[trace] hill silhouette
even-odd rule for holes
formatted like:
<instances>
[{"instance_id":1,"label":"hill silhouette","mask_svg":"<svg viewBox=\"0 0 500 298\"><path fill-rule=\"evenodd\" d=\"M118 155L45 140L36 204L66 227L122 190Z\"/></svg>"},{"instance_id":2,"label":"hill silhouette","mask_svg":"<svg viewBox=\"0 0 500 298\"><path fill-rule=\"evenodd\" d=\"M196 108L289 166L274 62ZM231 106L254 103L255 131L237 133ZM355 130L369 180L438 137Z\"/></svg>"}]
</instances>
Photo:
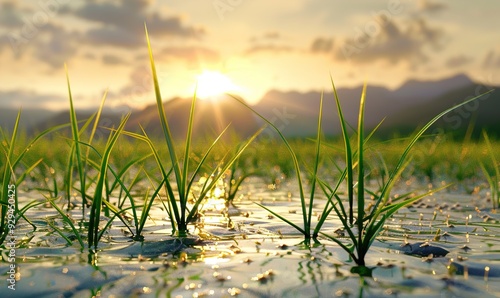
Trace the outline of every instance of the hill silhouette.
<instances>
[{"instance_id":1,"label":"hill silhouette","mask_svg":"<svg viewBox=\"0 0 500 298\"><path fill-rule=\"evenodd\" d=\"M379 131L381 136L388 136L395 133L411 133L442 111L471 97L493 88L473 81L465 75L459 74L451 77L435 81L427 81L409 80L397 88L392 90L382 86L367 86L367 93L365 119L366 129L374 128L379 122L385 119ZM288 137L315 136L321 93L316 91L306 92L269 90L253 108L273 123ZM229 96L222 95L216 100L208 100L198 99L196 105L193 131L196 138L217 135L230 123L228 136L236 133L242 137L249 136L265 123L245 107ZM496 91L491 94L450 113L437 123L435 127L440 127L449 132L461 132L466 129L471 119L476 119L476 135L482 128L487 129L494 135L500 136L500 92ZM186 134L187 124L191 102L191 98L174 98L164 102L164 107L172 133L175 138L184 138ZM134 110L126 126L127 131L140 131L141 125L150 136L163 136L156 103L139 110ZM69 112L32 111L25 110L22 118L29 120L23 125L29 125L29 131L39 131L55 125L69 122ZM351 88L338 88L338 93L346 120L352 125L356 126L362 86ZM333 92L325 92L324 97L323 128L325 135L333 136L339 134L340 129ZM100 125L104 127L117 127L122 116L111 109L107 109L103 112ZM2 128L12 126L17 111L2 109ZM78 119L82 120L90 117L92 111L77 111ZM264 134L275 135L269 127ZM102 129L103 134L108 130Z\"/></svg>"},{"instance_id":2,"label":"hill silhouette","mask_svg":"<svg viewBox=\"0 0 500 298\"><path fill-rule=\"evenodd\" d=\"M442 111L465 100L494 88L475 83L462 73L452 77L437 81L420 81L414 80L408 81L396 89L392 90L379 86L368 86L365 111L365 129L372 129L384 119L379 135L386 136L396 133L406 133L413 132ZM281 129L285 135L298 137L313 136L316 131L321 92L283 92L271 89L254 108L268 119L274 119L273 123ZM447 131L459 132L466 129L471 119L477 119L476 133L483 128L487 129L496 135L500 135L500 93L496 91L491 94L452 112L437 123L435 127L440 127ZM362 86L354 88L339 88L337 92L340 99L345 119L356 128ZM333 92L326 92L323 96L323 130L326 135L337 135L341 132Z\"/></svg>"},{"instance_id":3,"label":"hill silhouette","mask_svg":"<svg viewBox=\"0 0 500 298\"><path fill-rule=\"evenodd\" d=\"M209 136L216 137L229 125L228 131L226 133L227 137L231 137L237 132L239 136L244 137L248 136L254 133L258 128L256 120L253 113L235 100L226 95L222 95L215 100L206 100L198 99L196 103L193 126L193 137L198 138ZM187 132L188 122L192 98L175 98L164 102L164 108L173 138L185 138ZM129 119L125 127L126 130L134 132L140 132L142 127L150 137L163 137L163 132L156 104L152 104L141 110L133 110ZM49 117L30 126L29 133L40 132L53 126L68 123L70 118L69 111L64 111L53 114ZM105 128L117 127L119 124L123 115L107 110L102 113L99 125ZM76 112L81 127L86 119L90 118L94 112L86 110L81 110ZM100 129L99 134L106 134L110 131L106 129ZM69 127L64 133L70 133Z\"/></svg>"}]
</instances>

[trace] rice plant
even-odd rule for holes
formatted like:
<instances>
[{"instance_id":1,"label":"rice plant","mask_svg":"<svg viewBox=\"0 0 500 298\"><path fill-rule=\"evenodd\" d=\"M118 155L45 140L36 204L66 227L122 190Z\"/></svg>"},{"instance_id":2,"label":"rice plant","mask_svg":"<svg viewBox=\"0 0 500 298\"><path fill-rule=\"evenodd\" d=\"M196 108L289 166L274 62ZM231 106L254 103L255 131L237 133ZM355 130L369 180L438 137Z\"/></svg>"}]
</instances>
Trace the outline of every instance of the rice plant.
<instances>
[{"instance_id":1,"label":"rice plant","mask_svg":"<svg viewBox=\"0 0 500 298\"><path fill-rule=\"evenodd\" d=\"M210 179L206 179L202 186L200 191L196 194L192 191L193 184L203 168L208 157L228 127L224 129L208 148L193 171L189 169L193 123L196 99L197 99L195 91L191 104L186 138L183 150L184 152L183 161L178 156L176 150L176 143L172 136L162 101L152 49L146 25L145 26L146 38L150 61L157 108L159 114L163 135L165 139L168 151L169 163L171 168L168 171L166 165L162 160L156 147L143 129L142 134L127 132L124 133L146 142L149 146L160 170L163 180L162 179L168 198L168 214L172 224L172 233L181 237L189 235L188 224L196 219L200 203L204 200L206 196L226 172L241 155L253 140L259 135L263 128L258 131L239 146L238 150L230 157L226 154L226 160L222 160L215 166L211 170L209 174ZM170 175L172 175L176 185L170 180Z\"/></svg>"},{"instance_id":2,"label":"rice plant","mask_svg":"<svg viewBox=\"0 0 500 298\"><path fill-rule=\"evenodd\" d=\"M29 209L40 204L41 202L33 201L20 208L18 200L18 192L13 190L17 188L30 172L38 166L44 160L40 158L31 164L24 164L23 160L26 154L35 144L39 140L46 135L67 126L68 125L60 125L48 129L35 136L23 149L18 148L18 137L21 114L21 110L19 110L10 138L6 132L0 129L0 133L2 137L1 143L0 166L0 178L1 182L0 191L0 244L2 244L8 236L9 230L9 223L15 225L20 218L24 218L35 230L36 228L24 214ZM7 217L8 212L12 205L14 210L11 209L13 216ZM14 199L14 205L10 200Z\"/></svg>"},{"instance_id":3,"label":"rice plant","mask_svg":"<svg viewBox=\"0 0 500 298\"><path fill-rule=\"evenodd\" d=\"M311 189L308 200L306 197L304 185L301 175L301 171L298 158L290 143L275 125L243 101L237 97L229 94L231 97L239 102L249 109L264 121L269 126L276 131L280 139L282 140L290 155L298 184L302 215L302 227L267 207L261 204L255 203L297 230L304 235L305 244L308 245L311 239L316 239L320 229L326 220L329 214L333 209L329 203L325 205L318 222L312 232L312 218L317 178L317 174L320 161L321 135L321 128L323 108L323 96L321 96L316 141L313 168L311 174Z\"/></svg>"},{"instance_id":4,"label":"rice plant","mask_svg":"<svg viewBox=\"0 0 500 298\"><path fill-rule=\"evenodd\" d=\"M397 161L395 166L381 186L379 194L369 191L365 182L365 169L366 161L364 157L365 148L364 146L378 126L365 138L364 123L366 84L363 89L360 101L357 132L357 148L353 150L348 133L348 124L344 118L342 110L335 86L332 79L332 86L343 136L346 168L341 171L340 178L334 186L330 186L318 177L317 169L320 162L321 132L321 122L323 110L323 96L321 97L315 151L315 159L311 173L311 187L309 199L306 199L297 156L287 140L276 126L245 103L236 97L232 97L250 109L276 131L291 155L295 170L298 184L303 219L302 227L283 216L260 204L257 204L303 234L306 244L312 239L317 240L322 226L332 211L337 215L349 237L351 243L346 245L341 240L329 235L321 234L340 245L361 268L365 268L365 257L371 245L383 227L386 220L398 210L420 199L425 196L442 189L448 186L445 186L411 198L409 194L390 200L390 192L403 171L411 160L409 155L412 148L432 124L447 113L492 91L487 92L448 109L439 114L426 124L412 137ZM323 208L315 228L311 234L312 224L311 216L317 182L329 200ZM347 183L347 202L343 201L337 192L342 181ZM371 195L375 197L374 203L369 209L365 207L365 195ZM357 170L357 182L354 175Z\"/></svg>"},{"instance_id":5,"label":"rice plant","mask_svg":"<svg viewBox=\"0 0 500 298\"><path fill-rule=\"evenodd\" d=\"M480 161L479 163L483 173L487 180L490 187L490 193L492 204L492 208L495 209L500 208L500 191L499 186L500 180L500 166L495 156L494 151L487 133L486 131L483 131L483 135L484 139L491 165L493 168L494 174L490 174L490 173L484 163L484 162Z\"/></svg>"},{"instance_id":6,"label":"rice plant","mask_svg":"<svg viewBox=\"0 0 500 298\"><path fill-rule=\"evenodd\" d=\"M364 157L365 145L364 120L364 112L366 93L366 85L363 89L360 101L357 132L357 152L352 150L347 132L347 123L342 114L342 110L335 86L332 79L332 84L345 146L346 160L346 181L348 193L348 205L343 201L334 188L328 187L325 183L321 183L324 191L331 203L335 213L342 223L343 227L347 234L350 243L346 244L341 240L333 236L322 233L321 234L335 242L344 249L359 267L355 268L361 274L368 274L365 265L365 258L373 242L389 217L402 208L422 198L446 187L444 186L413 197L407 196L390 199L392 189L403 171L411 161L410 152L413 147L422 136L436 121L449 112L478 98L492 91L487 92L452 107L440 113L423 126L411 139L405 148L378 194L369 191L365 182L365 169L366 161ZM370 208L365 207L366 195L374 195L374 201ZM357 170L357 181L354 180L354 174ZM354 197L356 203L354 207ZM348 208L348 213L344 210Z\"/></svg>"}]
</instances>

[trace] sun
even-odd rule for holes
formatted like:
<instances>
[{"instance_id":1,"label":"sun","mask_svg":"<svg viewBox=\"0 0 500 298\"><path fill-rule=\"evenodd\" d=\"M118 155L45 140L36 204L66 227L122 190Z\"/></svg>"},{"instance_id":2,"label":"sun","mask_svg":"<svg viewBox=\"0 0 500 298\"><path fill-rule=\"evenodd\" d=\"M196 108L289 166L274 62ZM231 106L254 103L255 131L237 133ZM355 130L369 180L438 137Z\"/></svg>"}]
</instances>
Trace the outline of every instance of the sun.
<instances>
[{"instance_id":1,"label":"sun","mask_svg":"<svg viewBox=\"0 0 500 298\"><path fill-rule=\"evenodd\" d=\"M223 74L217 71L213 71L205 70L201 74L197 76L197 97L204 99L209 99L217 97L222 94L237 91L239 88L232 82L230 78Z\"/></svg>"}]
</instances>

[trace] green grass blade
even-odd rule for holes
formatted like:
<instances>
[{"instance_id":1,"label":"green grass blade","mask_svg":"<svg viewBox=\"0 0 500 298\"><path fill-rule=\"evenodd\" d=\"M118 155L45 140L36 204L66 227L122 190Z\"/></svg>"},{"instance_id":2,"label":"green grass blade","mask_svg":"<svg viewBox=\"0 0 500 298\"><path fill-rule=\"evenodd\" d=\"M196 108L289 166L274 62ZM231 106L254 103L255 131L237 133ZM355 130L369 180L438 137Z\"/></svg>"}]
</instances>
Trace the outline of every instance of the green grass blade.
<instances>
[{"instance_id":1,"label":"green grass blade","mask_svg":"<svg viewBox=\"0 0 500 298\"><path fill-rule=\"evenodd\" d=\"M176 167L172 167L170 171L166 171L158 152L151 139L147 135L145 131L141 128L144 135L139 134L126 131L123 131L122 134L127 135L146 142L149 146L160 170L164 181L165 181L165 185L167 192L169 201L169 205L172 209L169 216L172 221L174 217L176 222L180 222L181 220L180 214L173 188L168 179L171 173ZM175 229L175 225L172 225L173 229ZM173 212L173 217L171 216Z\"/></svg>"},{"instance_id":2,"label":"green grass blade","mask_svg":"<svg viewBox=\"0 0 500 298\"><path fill-rule=\"evenodd\" d=\"M334 195L337 199L337 202L339 205L341 213L337 214L339 218L349 219L346 212L345 213L345 209L340 199L336 193L341 184L344 180L347 172L348 171L344 170L339 178L337 183L333 189L325 182L320 179L318 179L319 184L323 192L327 196L328 200L324 208L314 230L313 236L317 236L321 228L326 220L332 209L335 204L331 199ZM334 205L331 208L330 205Z\"/></svg>"},{"instance_id":3,"label":"green grass blade","mask_svg":"<svg viewBox=\"0 0 500 298\"><path fill-rule=\"evenodd\" d=\"M121 122L115 133L111 135L106 146L104 153L102 156L101 165L99 170L98 179L95 187L95 191L94 198L92 202L91 209L88 234L89 248L93 245L96 250L98 244L99 238L99 231L100 213L102 206L103 201L103 197L104 185L106 177L106 173L109 166L109 159L111 152L127 121L130 116L130 113L128 113Z\"/></svg>"},{"instance_id":4,"label":"green grass blade","mask_svg":"<svg viewBox=\"0 0 500 298\"><path fill-rule=\"evenodd\" d=\"M11 138L10 143L7 144L8 148L6 155L6 159L3 170L2 188L0 200L4 203L1 207L0 230L0 245L7 234L5 228L6 226L5 221L7 213L8 205L8 199L9 185L15 181L12 181L12 176L14 173L14 166L12 163L12 158L14 151L15 146L18 133L18 129L21 115L21 110L19 110L14 126ZM16 206L15 204L16 211L18 210L17 199L16 200Z\"/></svg>"},{"instance_id":5,"label":"green grass blade","mask_svg":"<svg viewBox=\"0 0 500 298\"><path fill-rule=\"evenodd\" d=\"M189 213L186 221L189 222L193 219L196 214L199 205L208 192L215 186L217 182L221 179L224 174L241 155L245 150L266 127L262 127L262 128L255 132L252 136L248 138L246 142L241 145L236 153L220 168L217 175L214 175L214 177L208 185L209 186L202 188L204 189L200 194L193 207Z\"/></svg>"},{"instance_id":6,"label":"green grass blade","mask_svg":"<svg viewBox=\"0 0 500 298\"><path fill-rule=\"evenodd\" d=\"M312 176L311 187L311 193L309 201L308 211L307 226L305 226L306 231L311 229L312 215L314 203L314 199L316 186L318 167L319 169L320 157L321 140L322 130L322 126L323 104L323 91L320 98L320 106L318 119L317 130L316 144L315 151L315 156L314 171ZM303 212L305 212L305 206L302 206Z\"/></svg>"},{"instance_id":7,"label":"green grass blade","mask_svg":"<svg viewBox=\"0 0 500 298\"><path fill-rule=\"evenodd\" d=\"M451 184L446 185L425 193L403 201L399 203L391 204L388 208L383 214L381 218L377 222L377 217L372 217L370 221L365 230L365 236L363 240L362 246L364 251L368 251L369 248L373 242L376 238L383 226L386 220L390 217L396 212L402 208L411 204L425 197L442 190L448 188Z\"/></svg>"},{"instance_id":8,"label":"green grass blade","mask_svg":"<svg viewBox=\"0 0 500 298\"><path fill-rule=\"evenodd\" d=\"M215 146L226 132L230 126L230 123L229 125L225 127L225 128L212 143L202 157L193 173L192 174L186 189L186 191L188 194L191 190L192 185L195 181L195 179L199 173L205 163L205 162L212 151L215 147ZM216 168L213 170L215 171L218 169Z\"/></svg>"},{"instance_id":9,"label":"green grass blade","mask_svg":"<svg viewBox=\"0 0 500 298\"><path fill-rule=\"evenodd\" d=\"M46 199L55 210L60 214L63 221L67 223L71 228L72 231L79 243L82 248L86 247L85 246L80 234L74 225L72 221L68 216L68 215L61 210L54 201L54 200L44 195ZM69 242L70 246L73 243L66 237L62 234L62 231L58 231L58 232L65 240ZM56 227L52 226L56 231L58 230Z\"/></svg>"},{"instance_id":10,"label":"green grass blade","mask_svg":"<svg viewBox=\"0 0 500 298\"><path fill-rule=\"evenodd\" d=\"M166 140L169 153L172 164L177 185L179 192L180 199L179 199L181 206L185 206L187 202L187 198L183 197L185 196L184 189L181 172L173 140L164 108L163 106L161 93L157 77L156 67L155 66L154 59L147 28L145 23L145 31L150 61L155 93L156 101L162 128L164 136ZM185 208L181 208L181 211Z\"/></svg>"},{"instance_id":11,"label":"green grass blade","mask_svg":"<svg viewBox=\"0 0 500 298\"><path fill-rule=\"evenodd\" d=\"M160 183L151 197L151 198L148 203L147 200L147 195L145 196L144 205L145 206L141 214L141 218L137 230L137 236L140 236L145 225L147 217L148 217L152 206L155 199L158 195L163 185L164 181L161 182L163 183Z\"/></svg>"},{"instance_id":12,"label":"green grass blade","mask_svg":"<svg viewBox=\"0 0 500 298\"><path fill-rule=\"evenodd\" d=\"M323 233L320 233L324 236L333 241L337 244L348 253L351 258L357 263L358 263L358 258L354 252L352 248L350 248L343 243L339 240L327 234Z\"/></svg>"},{"instance_id":13,"label":"green grass blade","mask_svg":"<svg viewBox=\"0 0 500 298\"><path fill-rule=\"evenodd\" d=\"M235 96L228 94L230 96L234 99L239 102L251 111L265 122L278 133L279 136L285 145L291 156L295 171L298 184L299 191L301 203L303 205L305 205L305 197L303 187L302 179L300 175L300 169L297 157L291 146L287 140L278 128L274 124L259 113L242 100ZM303 212L303 222L305 226L307 222L307 214ZM310 238L310 230L305 230L306 234L304 234L305 238Z\"/></svg>"},{"instance_id":14,"label":"green grass blade","mask_svg":"<svg viewBox=\"0 0 500 298\"><path fill-rule=\"evenodd\" d=\"M411 150L424 133L438 120L445 115L453 110L469 103L477 99L494 91L494 89L474 97L454 106L447 109L443 111L437 115L433 118L417 132L406 147L404 151L401 155L397 163L395 168L388 178L387 187L384 187L381 192L381 196L385 196L389 189L387 188L395 178L401 167L405 164L405 160L406 160Z\"/></svg>"},{"instance_id":15,"label":"green grass blade","mask_svg":"<svg viewBox=\"0 0 500 298\"><path fill-rule=\"evenodd\" d=\"M366 82L363 87L360 103L358 121L358 185L358 191L357 205L358 212L357 216L358 234L358 242L361 243L363 236L364 231L363 226L363 220L365 213L365 199L364 197L365 193L364 186L365 188L364 177L364 118L364 114L366 94Z\"/></svg>"},{"instance_id":16,"label":"green grass blade","mask_svg":"<svg viewBox=\"0 0 500 298\"><path fill-rule=\"evenodd\" d=\"M330 76L332 87L334 92L334 96L336 104L344 142L345 150L346 167L347 171L347 185L349 208L349 222L351 226L354 220L353 207L353 200L354 196L353 187L353 170L352 151L348 134L346 122L344 117L337 92L332 77Z\"/></svg>"},{"instance_id":17,"label":"green grass blade","mask_svg":"<svg viewBox=\"0 0 500 298\"><path fill-rule=\"evenodd\" d=\"M280 219L284 222L293 227L302 234L305 235L306 233L306 231L291 221L287 219L283 216L273 211L269 208L261 204L254 202L255 204L264 209L273 215Z\"/></svg>"},{"instance_id":18,"label":"green grass blade","mask_svg":"<svg viewBox=\"0 0 500 298\"><path fill-rule=\"evenodd\" d=\"M186 138L184 157L184 161L182 171L183 176L182 177L182 187L183 188L179 187L179 193L181 191L185 194L183 198L184 198L185 202L181 202L181 218L185 218L186 206L189 193L188 183L189 163L189 159L191 143L193 124L194 118L195 106L197 98L196 93L196 87L195 90L194 95L192 99L188 121L188 126ZM182 195L181 198L182 200Z\"/></svg>"},{"instance_id":19,"label":"green grass blade","mask_svg":"<svg viewBox=\"0 0 500 298\"><path fill-rule=\"evenodd\" d=\"M80 147L80 142L78 126L77 118L76 113L74 106L73 101L68 70L65 63L65 68L67 84L69 98L70 104L70 121L73 140L75 148L76 159L77 163L77 170L79 175L80 183L80 190L83 202L82 207L82 214L85 214L85 206L87 202L86 193L86 176L84 172L83 158Z\"/></svg>"}]
</instances>

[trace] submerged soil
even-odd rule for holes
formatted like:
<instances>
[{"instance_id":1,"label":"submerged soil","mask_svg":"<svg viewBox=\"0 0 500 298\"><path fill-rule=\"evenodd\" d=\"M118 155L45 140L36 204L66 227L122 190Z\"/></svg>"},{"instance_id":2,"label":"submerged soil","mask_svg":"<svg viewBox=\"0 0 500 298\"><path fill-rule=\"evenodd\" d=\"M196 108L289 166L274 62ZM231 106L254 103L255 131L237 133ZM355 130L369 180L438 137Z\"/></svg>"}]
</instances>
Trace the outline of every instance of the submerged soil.
<instances>
[{"instance_id":1,"label":"submerged soil","mask_svg":"<svg viewBox=\"0 0 500 298\"><path fill-rule=\"evenodd\" d=\"M163 209L153 207L148 225L144 232L145 242L132 242L122 223L116 220L108 233L103 237L97 253L91 254L85 249L81 250L76 239L71 246L49 226L49 221L72 235L54 210L44 205L30 211L26 214L38 228L34 232L28 223L20 221L16 229L18 241L16 252L17 275L16 290L8 292L7 285L0 291L14 297L204 297L405 297L500 297L500 215L493 210L484 190L471 195L459 190L446 190L423 199L417 203L402 209L388 222L366 257L367 266L372 269L372 277L362 277L350 271L356 266L338 245L326 238L310 246L302 245L302 235L252 202L259 202L296 223L302 223L300 204L293 181L283 183L276 189L271 189L260 178L251 178L243 184L240 197L228 208L215 200L207 203L196 229L193 225L192 238L171 238L171 225ZM321 231L342 238L341 222L332 215ZM20 200L28 201L43 197L35 191L19 192ZM315 204L319 211L326 200L319 196ZM71 211L75 219L81 218L81 210L76 209ZM8 265L5 254L0 268L6 272ZM426 190L422 183L419 188Z\"/></svg>"}]
</instances>

